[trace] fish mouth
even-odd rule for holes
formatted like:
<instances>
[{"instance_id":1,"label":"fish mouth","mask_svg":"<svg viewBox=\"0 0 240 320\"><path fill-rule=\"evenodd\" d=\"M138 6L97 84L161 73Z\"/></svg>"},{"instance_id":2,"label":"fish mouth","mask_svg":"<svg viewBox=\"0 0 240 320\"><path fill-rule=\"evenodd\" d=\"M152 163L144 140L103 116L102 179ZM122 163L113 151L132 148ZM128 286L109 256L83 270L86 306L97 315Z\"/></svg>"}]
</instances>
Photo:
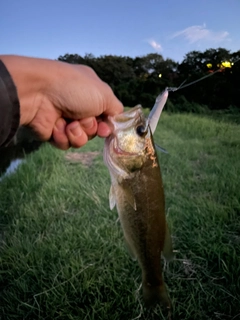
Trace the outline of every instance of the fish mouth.
<instances>
[{"instance_id":1,"label":"fish mouth","mask_svg":"<svg viewBox=\"0 0 240 320\"><path fill-rule=\"evenodd\" d=\"M140 154L138 153L133 153L127 152L123 150L118 146L116 142L114 143L113 144L113 150L115 154L122 156L137 156Z\"/></svg>"}]
</instances>

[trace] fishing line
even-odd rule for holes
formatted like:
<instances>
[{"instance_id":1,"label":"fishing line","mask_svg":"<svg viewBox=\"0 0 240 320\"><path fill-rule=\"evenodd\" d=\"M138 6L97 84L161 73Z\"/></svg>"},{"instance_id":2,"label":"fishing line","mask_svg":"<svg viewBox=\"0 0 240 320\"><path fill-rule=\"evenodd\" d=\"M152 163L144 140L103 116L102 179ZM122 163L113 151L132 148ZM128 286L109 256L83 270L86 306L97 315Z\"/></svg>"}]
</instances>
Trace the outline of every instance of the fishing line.
<instances>
[{"instance_id":1,"label":"fishing line","mask_svg":"<svg viewBox=\"0 0 240 320\"><path fill-rule=\"evenodd\" d=\"M167 87L167 90L170 92L174 92L182 89L192 85L209 77L214 75L215 73L223 71L221 70L223 69L219 69L217 70L212 73L202 77L202 78L196 80L189 83L185 85L182 85L187 81L185 80L179 87L175 88L177 87Z\"/></svg>"},{"instance_id":2,"label":"fishing line","mask_svg":"<svg viewBox=\"0 0 240 320\"><path fill-rule=\"evenodd\" d=\"M181 89L185 88L194 84L207 78L212 76L218 72L221 72L227 68L225 66L224 68L220 68L210 74L207 75L202 77L202 78L196 80L189 83L185 85L183 85L187 80L187 79L182 82L182 84L180 84L180 86L176 88L177 87L167 87L166 89L170 92L174 92ZM234 64L238 62L240 59L239 57L238 59L234 61Z\"/></svg>"},{"instance_id":3,"label":"fishing line","mask_svg":"<svg viewBox=\"0 0 240 320\"><path fill-rule=\"evenodd\" d=\"M156 99L155 105L153 107L147 119L146 120L144 127L144 132L148 132L147 131L149 127L154 131L156 127L163 108L167 100L168 92L174 92L181 89L185 88L203 80L214 75L215 74L219 72L221 72L227 68L223 66L224 67L221 67L215 71L189 83L185 84L187 80L187 79L182 82L178 87L166 87L165 89ZM156 148L160 150L161 152L168 153L165 149L155 144ZM160 113L157 113L157 117L155 117L155 113L157 109L159 109L160 107ZM240 60L240 56L238 59L234 61L234 64L238 62ZM150 124L151 120L152 121L151 126Z\"/></svg>"}]
</instances>

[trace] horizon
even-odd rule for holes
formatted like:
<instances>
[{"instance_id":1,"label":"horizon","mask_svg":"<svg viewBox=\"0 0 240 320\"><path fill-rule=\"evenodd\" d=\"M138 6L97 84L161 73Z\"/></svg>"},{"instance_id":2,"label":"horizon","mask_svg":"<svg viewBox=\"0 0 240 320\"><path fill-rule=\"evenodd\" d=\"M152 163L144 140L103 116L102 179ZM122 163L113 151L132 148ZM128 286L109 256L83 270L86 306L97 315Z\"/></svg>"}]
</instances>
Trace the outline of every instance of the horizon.
<instances>
[{"instance_id":1,"label":"horizon","mask_svg":"<svg viewBox=\"0 0 240 320\"><path fill-rule=\"evenodd\" d=\"M66 55L78 55L83 58L84 58L88 55L92 55L95 58L99 58L107 56L113 56L120 57L124 58L125 57L133 59L138 58L144 57L151 54L157 54L163 57L164 60L170 59L176 62L178 62L173 59L168 57L164 58L162 54L157 52L150 52L142 55L134 56L125 55L111 54L106 53L106 54L101 55L97 56L92 53L89 52L81 55L75 52L76 53L71 53L67 52L67 53L61 55L56 58L63 57ZM181 64L184 59L185 56L191 52L195 51L198 52L203 53L208 50L217 50L221 49L229 51L229 53L230 55L238 52L240 53L240 49L236 51L232 51L222 47L218 47L220 48L207 48L204 50L194 50L187 52L183 58L183 60L178 64ZM236 60L239 61L239 60L240 59Z\"/></svg>"}]
</instances>

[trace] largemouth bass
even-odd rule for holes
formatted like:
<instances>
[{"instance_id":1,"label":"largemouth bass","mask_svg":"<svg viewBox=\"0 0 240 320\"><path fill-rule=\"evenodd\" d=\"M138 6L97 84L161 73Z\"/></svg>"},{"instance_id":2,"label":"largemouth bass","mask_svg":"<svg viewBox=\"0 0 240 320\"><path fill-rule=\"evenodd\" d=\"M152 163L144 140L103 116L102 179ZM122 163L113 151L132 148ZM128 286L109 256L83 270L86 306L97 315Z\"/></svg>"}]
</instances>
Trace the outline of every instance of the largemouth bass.
<instances>
[{"instance_id":1,"label":"largemouth bass","mask_svg":"<svg viewBox=\"0 0 240 320\"><path fill-rule=\"evenodd\" d=\"M143 297L147 306L161 304L169 308L171 304L163 278L162 274L161 259L161 252L168 261L173 258L171 238L169 233L165 215L164 192L159 163L153 140L151 129L155 130L158 121L163 107L167 99L167 89L157 98L155 106L147 119L144 115L142 107L139 105L126 112L108 118L109 124L112 128L112 134L105 140L104 159L110 173L111 179L111 185L109 197L110 205L111 210L116 205L126 241L131 253L136 257L142 270L142 279Z\"/></svg>"}]
</instances>

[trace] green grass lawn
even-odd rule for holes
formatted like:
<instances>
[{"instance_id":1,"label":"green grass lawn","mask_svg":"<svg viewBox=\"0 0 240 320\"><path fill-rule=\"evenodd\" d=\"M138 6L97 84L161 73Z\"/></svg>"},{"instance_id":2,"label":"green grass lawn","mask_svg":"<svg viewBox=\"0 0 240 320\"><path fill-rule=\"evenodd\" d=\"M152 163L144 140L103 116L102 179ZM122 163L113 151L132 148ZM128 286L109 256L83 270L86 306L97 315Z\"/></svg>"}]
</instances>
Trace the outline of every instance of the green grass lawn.
<instances>
[{"instance_id":1,"label":"green grass lawn","mask_svg":"<svg viewBox=\"0 0 240 320\"><path fill-rule=\"evenodd\" d=\"M0 185L0 319L107 319L111 320L150 319L165 319L159 307L151 311L145 310L142 306L141 294L138 290L141 282L141 273L138 264L132 260L125 247L116 210L110 211L108 201L110 182L108 171L102 161L103 140L96 138L77 152L82 153L97 151L101 152L86 167L78 161L66 159L67 152L63 152L46 145L34 154L28 156L28 160L19 168L18 172L4 179ZM164 274L173 306L172 319L240 319L240 126L192 115L171 115L164 112L155 135L155 141L168 150L169 154L159 154L165 190L166 200L166 212L173 239L176 258L165 269Z\"/></svg>"}]
</instances>

